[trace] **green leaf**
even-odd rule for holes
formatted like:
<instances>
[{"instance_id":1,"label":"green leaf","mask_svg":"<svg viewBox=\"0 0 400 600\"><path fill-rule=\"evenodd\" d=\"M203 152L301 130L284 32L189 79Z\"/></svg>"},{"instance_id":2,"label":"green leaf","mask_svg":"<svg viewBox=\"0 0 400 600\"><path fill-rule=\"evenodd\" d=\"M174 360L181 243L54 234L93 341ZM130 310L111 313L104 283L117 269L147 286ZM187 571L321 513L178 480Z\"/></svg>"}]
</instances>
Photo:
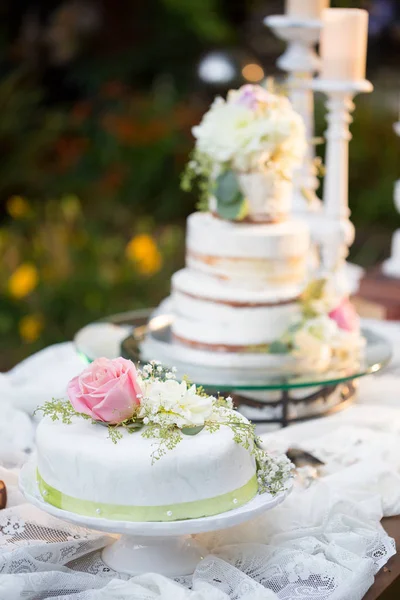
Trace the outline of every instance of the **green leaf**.
<instances>
[{"instance_id":1,"label":"green leaf","mask_svg":"<svg viewBox=\"0 0 400 600\"><path fill-rule=\"evenodd\" d=\"M227 220L240 220L244 218L242 215L243 211L242 210L244 201L238 202L237 204L223 205L225 204L220 205L217 200L217 212L220 217Z\"/></svg>"},{"instance_id":2,"label":"green leaf","mask_svg":"<svg viewBox=\"0 0 400 600\"><path fill-rule=\"evenodd\" d=\"M203 426L191 427L185 427L181 429L181 432L185 435L192 435L190 436L196 435L201 432L204 428L204 424Z\"/></svg>"},{"instance_id":3,"label":"green leaf","mask_svg":"<svg viewBox=\"0 0 400 600\"><path fill-rule=\"evenodd\" d=\"M126 425L125 424L125 428L129 430L130 432L136 430L143 428L144 424L141 422L134 422Z\"/></svg>"},{"instance_id":4,"label":"green leaf","mask_svg":"<svg viewBox=\"0 0 400 600\"><path fill-rule=\"evenodd\" d=\"M307 303L313 300L321 299L326 283L326 279L324 278L314 280L309 283L304 291L301 296L302 303Z\"/></svg>"},{"instance_id":5,"label":"green leaf","mask_svg":"<svg viewBox=\"0 0 400 600\"><path fill-rule=\"evenodd\" d=\"M237 204L243 197L236 174L231 170L227 170L220 174L216 179L215 190L214 194L217 199L218 203L222 205L227 204Z\"/></svg>"},{"instance_id":6,"label":"green leaf","mask_svg":"<svg viewBox=\"0 0 400 600\"><path fill-rule=\"evenodd\" d=\"M227 170L220 174L217 179L215 184L214 195L217 201L217 212L222 218L230 220L241 220L246 216L248 211L247 202L240 188L237 176L233 171Z\"/></svg>"},{"instance_id":7,"label":"green leaf","mask_svg":"<svg viewBox=\"0 0 400 600\"><path fill-rule=\"evenodd\" d=\"M269 347L269 353L274 354L283 354L288 353L289 349L289 346L283 342L278 340L277 340L273 342L272 342Z\"/></svg>"},{"instance_id":8,"label":"green leaf","mask_svg":"<svg viewBox=\"0 0 400 600\"><path fill-rule=\"evenodd\" d=\"M290 334L297 332L303 326L303 322L301 321L294 323L289 326L287 331Z\"/></svg>"}]
</instances>

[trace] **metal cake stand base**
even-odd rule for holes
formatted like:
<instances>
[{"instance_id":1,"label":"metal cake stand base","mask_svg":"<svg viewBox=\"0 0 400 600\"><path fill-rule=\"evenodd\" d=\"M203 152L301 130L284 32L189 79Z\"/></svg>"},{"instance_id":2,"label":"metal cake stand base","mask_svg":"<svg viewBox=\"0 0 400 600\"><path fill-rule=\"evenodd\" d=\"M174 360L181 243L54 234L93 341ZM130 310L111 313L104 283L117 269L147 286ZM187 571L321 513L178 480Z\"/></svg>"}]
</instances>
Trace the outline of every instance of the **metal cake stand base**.
<instances>
[{"instance_id":1,"label":"metal cake stand base","mask_svg":"<svg viewBox=\"0 0 400 600\"><path fill-rule=\"evenodd\" d=\"M323 386L316 389L312 388L307 392L303 390L304 395L299 396L295 390L285 389L274 392L240 391L231 393L236 407L250 417L255 424L263 424L278 425L282 427L311 419L327 416L346 408L357 399L357 381L348 381L348 382Z\"/></svg>"}]
</instances>

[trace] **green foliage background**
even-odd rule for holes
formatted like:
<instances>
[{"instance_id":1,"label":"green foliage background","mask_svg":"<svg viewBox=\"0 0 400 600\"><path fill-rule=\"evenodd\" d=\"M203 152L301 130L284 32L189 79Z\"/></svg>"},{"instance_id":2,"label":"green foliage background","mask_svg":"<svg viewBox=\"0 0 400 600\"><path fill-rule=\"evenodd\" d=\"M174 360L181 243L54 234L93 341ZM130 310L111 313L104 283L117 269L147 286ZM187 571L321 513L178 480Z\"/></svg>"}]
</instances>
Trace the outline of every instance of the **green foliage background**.
<instances>
[{"instance_id":1,"label":"green foliage background","mask_svg":"<svg viewBox=\"0 0 400 600\"><path fill-rule=\"evenodd\" d=\"M203 53L213 49L236 49L243 41L242 31L227 17L226 6L217 0L159 0L147 3L132 3L130 19L148 24L133 42L113 53L85 52L69 66L64 79L79 90L78 99L50 102L35 70L23 63L2 65L0 84L0 270L0 368L7 368L28 354L48 344L69 339L82 326L109 313L155 305L168 294L170 275L184 263L184 218L194 209L197 199L179 189L179 178L192 144L191 127L198 122L216 92L225 93L225 89L207 88L197 77L196 66ZM391 231L400 225L400 218L393 205L393 183L399 176L399 142L391 128L396 115L378 86L376 94L357 98L350 154L350 204L358 236L351 256L365 265L372 265L388 252ZM29 264L37 271L37 281L30 292L18 297L10 290L10 279L20 266ZM129 241L143 234L150 238L162 259L147 262L127 251ZM317 134L324 133L324 105L321 98L316 103ZM10 198L22 197L28 208L16 215ZM37 331L23 332L22 323L25 317L36 319ZM276 56L282 51L282 45L276 44ZM248 2L249 6L257 9L257 2ZM269 62L273 73L275 56ZM5 57L9 40L5 37Z\"/></svg>"}]
</instances>

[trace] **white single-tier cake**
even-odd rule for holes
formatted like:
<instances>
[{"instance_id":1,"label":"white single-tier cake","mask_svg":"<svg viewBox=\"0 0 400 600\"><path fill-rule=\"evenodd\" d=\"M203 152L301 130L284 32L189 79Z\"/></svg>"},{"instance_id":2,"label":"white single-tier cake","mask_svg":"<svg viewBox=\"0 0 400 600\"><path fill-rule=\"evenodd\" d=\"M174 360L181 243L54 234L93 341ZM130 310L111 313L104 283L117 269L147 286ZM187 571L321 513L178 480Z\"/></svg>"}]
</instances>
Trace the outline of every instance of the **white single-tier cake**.
<instances>
[{"instance_id":1,"label":"white single-tier cake","mask_svg":"<svg viewBox=\"0 0 400 600\"><path fill-rule=\"evenodd\" d=\"M140 431L130 434L122 429L123 437L115 444L109 439L107 427L75 417L70 425L45 417L38 426L37 435L38 478L40 491L44 499L51 504L65 510L89 516L116 520L137 521L168 521L209 516L233 509L251 500L257 492L257 484L255 460L245 448L234 442L232 430L222 425L220 430L212 434L205 430L195 435L182 435L182 441L159 460L152 462L152 456L157 440L143 438Z\"/></svg>"}]
</instances>

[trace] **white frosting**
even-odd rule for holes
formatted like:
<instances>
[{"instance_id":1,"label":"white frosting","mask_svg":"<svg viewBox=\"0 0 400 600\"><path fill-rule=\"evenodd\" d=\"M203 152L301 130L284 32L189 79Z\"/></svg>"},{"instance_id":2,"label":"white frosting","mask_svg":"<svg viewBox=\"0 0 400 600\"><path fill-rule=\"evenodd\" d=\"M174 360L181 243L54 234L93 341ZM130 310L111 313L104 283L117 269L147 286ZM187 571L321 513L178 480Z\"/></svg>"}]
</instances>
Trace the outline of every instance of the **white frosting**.
<instances>
[{"instance_id":1,"label":"white frosting","mask_svg":"<svg viewBox=\"0 0 400 600\"><path fill-rule=\"evenodd\" d=\"M242 309L242 315L239 314L240 309L234 309L220 306L214 311L205 303L197 302L197 310L202 319L197 320L177 313L172 324L172 332L183 341L205 344L233 346L259 345L269 343L279 338L287 328L291 316L297 312L296 307L289 305L282 307L266 309ZM195 309L196 304L192 303ZM221 319L218 321L218 314Z\"/></svg>"},{"instance_id":2,"label":"white frosting","mask_svg":"<svg viewBox=\"0 0 400 600\"><path fill-rule=\"evenodd\" d=\"M306 223L301 220L289 220L281 223L271 224L258 224L236 223L216 218L209 213L196 212L190 215L187 221L187 248L189 252L210 256L237 258L249 258L270 259L277 261L290 257L297 257L305 259L309 249L309 231Z\"/></svg>"},{"instance_id":3,"label":"white frosting","mask_svg":"<svg viewBox=\"0 0 400 600\"><path fill-rule=\"evenodd\" d=\"M277 339L283 334L292 320L300 316L300 310L298 302L292 302L274 306L232 306L221 301L212 301L225 293L225 282L214 281L214 286L204 287L202 294L199 290L199 297L194 297L195 291L190 288L192 277L188 271L184 269L173 281L171 310L174 315L172 326L172 332L181 338L197 343L231 345L235 346L265 344ZM261 300L262 296L261 292L253 295L253 300L245 296L245 291L241 290L239 297L231 296L232 300L248 302L255 301L256 296ZM213 287L222 287L222 293L213 295ZM198 283L201 287L203 278L199 277Z\"/></svg>"},{"instance_id":4,"label":"white frosting","mask_svg":"<svg viewBox=\"0 0 400 600\"><path fill-rule=\"evenodd\" d=\"M206 381L211 384L215 379L215 386L218 387L224 379L234 385L243 386L244 380L247 386L250 380L259 385L265 382L265 370L275 374L302 372L303 366L298 360L291 355L273 354L262 352L225 352L213 350L203 350L184 345L167 343L156 339L150 336L141 345L141 353L144 360L158 359L165 365L171 367L178 363L182 363L181 371L193 379L196 377L198 381ZM196 371L191 376L192 368ZM218 368L218 375L214 376ZM183 366L187 364L187 370ZM198 367L204 367L203 371Z\"/></svg>"},{"instance_id":5,"label":"white frosting","mask_svg":"<svg viewBox=\"0 0 400 600\"><path fill-rule=\"evenodd\" d=\"M229 281L238 284L243 283L249 287L258 288L268 286L279 293L286 294L287 287L291 287L304 281L306 276L306 262L302 259L284 259L279 261L256 259L213 258L211 262L200 255L196 256L188 254L186 260L186 265L194 271Z\"/></svg>"},{"instance_id":6,"label":"white frosting","mask_svg":"<svg viewBox=\"0 0 400 600\"><path fill-rule=\"evenodd\" d=\"M196 296L205 299L239 303L256 304L264 304L274 302L278 302L297 298L302 291L304 286L300 284L280 286L276 287L266 286L263 281L258 280L257 285L253 285L249 286L247 282L218 279L209 275L197 272L193 269L186 268L178 271L172 276L171 285L173 292L179 292Z\"/></svg>"},{"instance_id":7,"label":"white frosting","mask_svg":"<svg viewBox=\"0 0 400 600\"><path fill-rule=\"evenodd\" d=\"M169 451L159 460L152 464L151 455L154 450L154 440L143 438L140 432L129 434L123 431L123 437L115 445L108 437L107 428L76 417L70 425L45 417L37 428L37 444L38 470L46 484L72 497L95 502L128 506L161 506L212 498L234 491L248 483L255 473L255 463L248 451L233 441L232 431L224 425L218 432L211 434L205 430L194 436L182 436L182 440L175 449Z\"/></svg>"},{"instance_id":8,"label":"white frosting","mask_svg":"<svg viewBox=\"0 0 400 600\"><path fill-rule=\"evenodd\" d=\"M238 178L240 186L247 200L250 216L255 220L262 220L266 216L272 218L278 218L289 213L291 209L293 189L293 185L291 181L269 176L268 174L261 173L246 173L240 174Z\"/></svg>"},{"instance_id":9,"label":"white frosting","mask_svg":"<svg viewBox=\"0 0 400 600\"><path fill-rule=\"evenodd\" d=\"M281 289L283 295L287 297L286 286L291 287L302 284L306 277L308 262L309 237L307 226L301 221L292 221L274 224L256 224L234 223L218 219L207 213L195 213L188 218L186 266L195 271L237 283L242 283L251 288L269 287L277 290Z\"/></svg>"}]
</instances>

